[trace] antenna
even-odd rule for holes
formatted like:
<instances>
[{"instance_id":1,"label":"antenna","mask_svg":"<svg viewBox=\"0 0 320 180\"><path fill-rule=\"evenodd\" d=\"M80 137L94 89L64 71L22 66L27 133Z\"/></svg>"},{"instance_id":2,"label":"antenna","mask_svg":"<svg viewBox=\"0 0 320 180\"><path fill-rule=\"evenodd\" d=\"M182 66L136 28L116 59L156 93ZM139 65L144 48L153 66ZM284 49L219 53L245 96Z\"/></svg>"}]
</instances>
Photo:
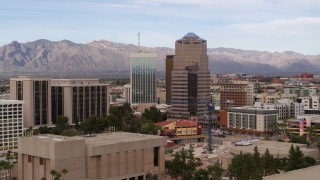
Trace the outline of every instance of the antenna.
<instances>
[{"instance_id":1,"label":"antenna","mask_svg":"<svg viewBox=\"0 0 320 180\"><path fill-rule=\"evenodd\" d=\"M137 52L141 52L140 43L140 32L138 32L138 43L139 51Z\"/></svg>"}]
</instances>

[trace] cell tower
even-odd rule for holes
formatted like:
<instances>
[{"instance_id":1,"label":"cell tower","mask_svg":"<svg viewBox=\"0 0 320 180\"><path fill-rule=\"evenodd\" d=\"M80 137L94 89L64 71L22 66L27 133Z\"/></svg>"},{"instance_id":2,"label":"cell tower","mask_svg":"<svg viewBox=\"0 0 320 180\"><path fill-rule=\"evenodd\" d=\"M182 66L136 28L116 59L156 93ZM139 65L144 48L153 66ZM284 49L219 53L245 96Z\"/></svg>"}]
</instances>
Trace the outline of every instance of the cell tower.
<instances>
[{"instance_id":1,"label":"cell tower","mask_svg":"<svg viewBox=\"0 0 320 180\"><path fill-rule=\"evenodd\" d=\"M208 146L207 150L208 154L211 154L213 152L212 143L212 134L213 124L212 113L214 110L214 105L212 100L211 98L207 105L208 107L208 124L209 122L208 127Z\"/></svg>"}]
</instances>

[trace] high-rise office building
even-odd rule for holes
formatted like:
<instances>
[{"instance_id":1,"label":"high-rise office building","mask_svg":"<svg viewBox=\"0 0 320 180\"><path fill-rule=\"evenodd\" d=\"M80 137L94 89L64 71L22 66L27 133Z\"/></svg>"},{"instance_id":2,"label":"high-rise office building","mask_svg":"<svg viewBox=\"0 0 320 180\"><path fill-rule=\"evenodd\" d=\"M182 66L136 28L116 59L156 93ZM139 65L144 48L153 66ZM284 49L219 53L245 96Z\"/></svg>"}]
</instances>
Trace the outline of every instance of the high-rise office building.
<instances>
[{"instance_id":1,"label":"high-rise office building","mask_svg":"<svg viewBox=\"0 0 320 180\"><path fill-rule=\"evenodd\" d=\"M52 120L54 124L58 116L65 116L69 118L70 123L74 123L76 118L80 123L91 116L106 117L109 111L109 84L101 84L98 79L52 79L51 83L52 103Z\"/></svg>"},{"instance_id":2,"label":"high-rise office building","mask_svg":"<svg viewBox=\"0 0 320 180\"><path fill-rule=\"evenodd\" d=\"M130 84L126 84L125 86L124 84L124 97L126 102L131 103L131 85Z\"/></svg>"},{"instance_id":3,"label":"high-rise office building","mask_svg":"<svg viewBox=\"0 0 320 180\"><path fill-rule=\"evenodd\" d=\"M18 137L22 136L23 134L23 101L13 100L0 100L0 153L6 152L6 151L14 149L17 149L18 143Z\"/></svg>"},{"instance_id":4,"label":"high-rise office building","mask_svg":"<svg viewBox=\"0 0 320 180\"><path fill-rule=\"evenodd\" d=\"M41 78L19 77L10 79L10 98L13 100L24 100L24 127L30 127L55 124L56 120L58 116L65 116L69 118L69 123L71 124L75 122L75 118L81 122L91 116L106 117L109 111L109 84L101 84L98 79L55 79Z\"/></svg>"},{"instance_id":5,"label":"high-rise office building","mask_svg":"<svg viewBox=\"0 0 320 180\"><path fill-rule=\"evenodd\" d=\"M131 94L132 92L131 99L131 103L135 104L146 103L156 103L156 68L156 55L153 53L146 53L140 52L138 53L133 54L130 56L131 64Z\"/></svg>"},{"instance_id":6,"label":"high-rise office building","mask_svg":"<svg viewBox=\"0 0 320 180\"><path fill-rule=\"evenodd\" d=\"M51 79L45 78L37 78L21 76L17 78L10 78L10 100L24 100L24 126L25 128L43 125L48 125L52 124L51 117Z\"/></svg>"},{"instance_id":7,"label":"high-rise office building","mask_svg":"<svg viewBox=\"0 0 320 180\"><path fill-rule=\"evenodd\" d=\"M171 73L172 77L172 95L171 99L172 109L171 116L179 118L184 117L189 117L190 114L202 115L207 113L207 104L210 98L210 72L208 68L207 41L201 38L193 33L187 33L184 37L180 39L175 42L175 54L173 58L173 68Z\"/></svg>"},{"instance_id":8,"label":"high-rise office building","mask_svg":"<svg viewBox=\"0 0 320 180\"><path fill-rule=\"evenodd\" d=\"M172 78L173 62L173 57L175 56L171 55L167 55L166 58L166 104L171 105L172 91Z\"/></svg>"}]
</instances>

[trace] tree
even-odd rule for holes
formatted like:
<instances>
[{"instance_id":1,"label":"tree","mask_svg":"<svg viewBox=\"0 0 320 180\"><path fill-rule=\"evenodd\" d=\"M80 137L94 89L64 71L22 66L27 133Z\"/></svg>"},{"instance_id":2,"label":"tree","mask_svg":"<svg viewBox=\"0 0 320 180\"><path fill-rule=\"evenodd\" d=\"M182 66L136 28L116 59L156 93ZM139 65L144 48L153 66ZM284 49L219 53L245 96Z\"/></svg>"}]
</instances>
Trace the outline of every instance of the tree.
<instances>
[{"instance_id":1,"label":"tree","mask_svg":"<svg viewBox=\"0 0 320 180\"><path fill-rule=\"evenodd\" d=\"M194 175L193 180L210 180L209 171L205 169L201 169L203 168L200 169L196 171L195 171Z\"/></svg>"},{"instance_id":2,"label":"tree","mask_svg":"<svg viewBox=\"0 0 320 180\"><path fill-rule=\"evenodd\" d=\"M50 173L52 177L52 180L54 180L56 176L58 173L58 172L52 169L51 171L50 169Z\"/></svg>"},{"instance_id":3,"label":"tree","mask_svg":"<svg viewBox=\"0 0 320 180\"><path fill-rule=\"evenodd\" d=\"M9 150L10 151L7 151L5 155L5 159L0 161L0 168L4 169L6 172L6 177L9 177L9 179L12 179L12 169L17 162L17 153L15 153Z\"/></svg>"},{"instance_id":4,"label":"tree","mask_svg":"<svg viewBox=\"0 0 320 180\"><path fill-rule=\"evenodd\" d=\"M142 125L140 129L140 133L144 134L148 134L157 135L159 130L161 130L161 128L151 123L146 123Z\"/></svg>"},{"instance_id":5,"label":"tree","mask_svg":"<svg viewBox=\"0 0 320 180\"><path fill-rule=\"evenodd\" d=\"M64 136L73 137L71 136L76 136L81 134L78 130L74 129L67 129L63 131L61 135Z\"/></svg>"},{"instance_id":6,"label":"tree","mask_svg":"<svg viewBox=\"0 0 320 180\"><path fill-rule=\"evenodd\" d=\"M88 134L93 134L101 133L105 130L106 124L106 120L102 118L94 116L91 116L91 117L87 119L80 124L80 129L83 133Z\"/></svg>"},{"instance_id":7,"label":"tree","mask_svg":"<svg viewBox=\"0 0 320 180\"><path fill-rule=\"evenodd\" d=\"M253 160L253 165L255 168L253 170L253 178L256 179L262 179L262 171L263 171L261 159L260 154L258 150L257 146L255 146L254 151L253 158L252 156Z\"/></svg>"},{"instance_id":8,"label":"tree","mask_svg":"<svg viewBox=\"0 0 320 180\"><path fill-rule=\"evenodd\" d=\"M199 158L195 158L193 152L194 154L194 150L191 144L188 150L183 149L180 151L173 154L173 159L171 160L167 160L165 163L166 166L165 166L168 173L173 179L178 179L176 178L180 177L184 180L188 179L192 179L193 175L196 170L196 168L202 164Z\"/></svg>"},{"instance_id":9,"label":"tree","mask_svg":"<svg viewBox=\"0 0 320 180\"><path fill-rule=\"evenodd\" d=\"M155 123L159 122L164 120L162 114L159 109L158 110L155 106L152 106L148 109L147 107L142 115L143 118L150 120Z\"/></svg>"},{"instance_id":10,"label":"tree","mask_svg":"<svg viewBox=\"0 0 320 180\"><path fill-rule=\"evenodd\" d=\"M111 114L107 116L107 124L109 127L112 126L116 127L118 129L122 129L122 124L121 119L117 116L113 114Z\"/></svg>"},{"instance_id":11,"label":"tree","mask_svg":"<svg viewBox=\"0 0 320 180\"><path fill-rule=\"evenodd\" d=\"M220 163L218 162L213 165L215 166L208 166L208 171L211 176L211 179L214 180L220 180L221 178L222 172L223 174L223 169Z\"/></svg>"},{"instance_id":12,"label":"tree","mask_svg":"<svg viewBox=\"0 0 320 180\"><path fill-rule=\"evenodd\" d=\"M290 171L307 167L308 166L305 159L304 158L303 154L298 145L295 149L292 144L291 147L289 151L289 156L287 165L286 170L286 171Z\"/></svg>"},{"instance_id":13,"label":"tree","mask_svg":"<svg viewBox=\"0 0 320 180\"><path fill-rule=\"evenodd\" d=\"M46 126L42 126L40 127L39 128L39 134L48 134L50 131L48 127Z\"/></svg>"},{"instance_id":14,"label":"tree","mask_svg":"<svg viewBox=\"0 0 320 180\"><path fill-rule=\"evenodd\" d=\"M129 103L125 103L121 106L117 107L111 107L110 110L110 115L114 115L117 116L117 120L120 120L122 132L128 126L133 119L133 111Z\"/></svg>"},{"instance_id":15,"label":"tree","mask_svg":"<svg viewBox=\"0 0 320 180\"><path fill-rule=\"evenodd\" d=\"M267 148L263 157L262 156L263 162L263 166L264 170L263 174L268 176L269 175L277 173L277 171L275 167L274 160L273 156L270 154L268 149Z\"/></svg>"},{"instance_id":16,"label":"tree","mask_svg":"<svg viewBox=\"0 0 320 180\"><path fill-rule=\"evenodd\" d=\"M56 128L55 126L56 131L59 135L65 130L67 129L69 124L68 125L69 121L68 117L64 116L58 116L57 119L56 124Z\"/></svg>"},{"instance_id":17,"label":"tree","mask_svg":"<svg viewBox=\"0 0 320 180\"><path fill-rule=\"evenodd\" d=\"M68 171L65 169L63 169L61 173L63 174L63 180L66 173L67 175Z\"/></svg>"}]
</instances>

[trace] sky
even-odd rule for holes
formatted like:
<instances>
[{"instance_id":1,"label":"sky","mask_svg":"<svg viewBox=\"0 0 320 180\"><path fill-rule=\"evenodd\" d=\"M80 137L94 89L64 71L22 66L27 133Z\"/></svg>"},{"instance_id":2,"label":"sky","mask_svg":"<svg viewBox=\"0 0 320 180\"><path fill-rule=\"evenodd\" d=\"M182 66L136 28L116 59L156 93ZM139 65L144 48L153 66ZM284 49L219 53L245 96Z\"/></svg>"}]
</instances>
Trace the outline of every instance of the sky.
<instances>
[{"instance_id":1,"label":"sky","mask_svg":"<svg viewBox=\"0 0 320 180\"><path fill-rule=\"evenodd\" d=\"M56 41L66 39L78 43L86 43L96 40L107 40L120 43L137 44L137 33L141 33L141 45L149 47L174 47L174 42L189 32L194 32L202 38L207 40L209 48L221 47L276 52L293 51L310 55L320 55L320 0L315 0L0 0L0 46L14 41L23 42L34 41L38 39L46 39Z\"/></svg>"}]
</instances>

